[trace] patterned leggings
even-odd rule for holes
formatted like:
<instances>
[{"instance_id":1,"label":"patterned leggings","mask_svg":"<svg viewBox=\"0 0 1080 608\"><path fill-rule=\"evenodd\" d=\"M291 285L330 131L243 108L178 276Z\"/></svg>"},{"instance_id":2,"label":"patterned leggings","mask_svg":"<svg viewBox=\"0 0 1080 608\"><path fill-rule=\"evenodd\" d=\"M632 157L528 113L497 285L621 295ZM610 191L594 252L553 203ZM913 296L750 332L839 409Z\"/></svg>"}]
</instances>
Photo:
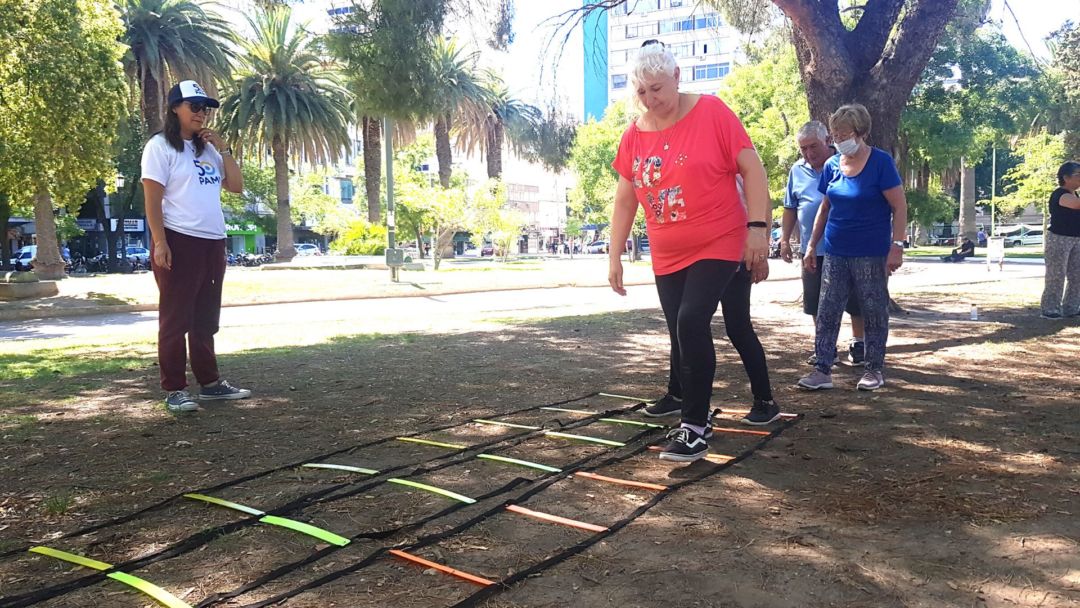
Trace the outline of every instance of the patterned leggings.
<instances>
[{"instance_id":1,"label":"patterned leggings","mask_svg":"<svg viewBox=\"0 0 1080 608\"><path fill-rule=\"evenodd\" d=\"M865 368L869 371L879 371L883 369L889 322L887 273L885 257L842 257L825 254L822 269L822 284L818 308L815 348L818 370L828 375L836 358L836 343L840 330L843 313L850 294L854 293L862 313L865 324Z\"/></svg>"},{"instance_id":2,"label":"patterned leggings","mask_svg":"<svg viewBox=\"0 0 1080 608\"><path fill-rule=\"evenodd\" d=\"M1080 314L1080 237L1063 236L1047 231L1045 251L1045 286L1041 301L1042 313L1069 316Z\"/></svg>"}]
</instances>

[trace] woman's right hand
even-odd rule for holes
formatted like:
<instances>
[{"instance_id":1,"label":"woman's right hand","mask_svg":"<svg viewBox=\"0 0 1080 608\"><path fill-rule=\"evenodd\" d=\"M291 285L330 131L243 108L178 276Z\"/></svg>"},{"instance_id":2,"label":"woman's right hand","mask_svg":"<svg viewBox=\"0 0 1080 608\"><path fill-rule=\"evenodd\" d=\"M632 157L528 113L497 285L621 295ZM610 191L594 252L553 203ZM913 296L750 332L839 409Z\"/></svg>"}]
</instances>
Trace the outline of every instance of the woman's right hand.
<instances>
[{"instance_id":1,"label":"woman's right hand","mask_svg":"<svg viewBox=\"0 0 1080 608\"><path fill-rule=\"evenodd\" d=\"M162 268L166 270L171 270L172 256L171 250L168 244L163 240L160 242L155 242L154 245L153 261L155 266Z\"/></svg>"},{"instance_id":2,"label":"woman's right hand","mask_svg":"<svg viewBox=\"0 0 1080 608\"><path fill-rule=\"evenodd\" d=\"M817 256L813 247L809 247L806 252L803 259L803 266L806 271L813 273L817 272Z\"/></svg>"},{"instance_id":3,"label":"woman's right hand","mask_svg":"<svg viewBox=\"0 0 1080 608\"><path fill-rule=\"evenodd\" d=\"M609 283L613 291L623 296L627 295L623 282L623 269L621 257L612 255L609 259Z\"/></svg>"}]
</instances>

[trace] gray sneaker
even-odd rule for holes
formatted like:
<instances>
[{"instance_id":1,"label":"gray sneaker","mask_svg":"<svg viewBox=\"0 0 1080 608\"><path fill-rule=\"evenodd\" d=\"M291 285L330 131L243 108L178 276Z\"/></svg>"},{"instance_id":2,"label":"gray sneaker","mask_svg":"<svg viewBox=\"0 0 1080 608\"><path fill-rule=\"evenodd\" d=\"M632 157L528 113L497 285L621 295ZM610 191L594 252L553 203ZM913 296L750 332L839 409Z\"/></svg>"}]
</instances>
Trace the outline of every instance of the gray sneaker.
<instances>
[{"instance_id":1,"label":"gray sneaker","mask_svg":"<svg viewBox=\"0 0 1080 608\"><path fill-rule=\"evenodd\" d=\"M187 412L196 410L200 407L197 402L193 400L190 394L187 390L170 391L166 396L165 404L168 411L173 412Z\"/></svg>"},{"instance_id":2,"label":"gray sneaker","mask_svg":"<svg viewBox=\"0 0 1080 608\"><path fill-rule=\"evenodd\" d=\"M858 390L867 391L875 390L882 387L885 383L882 371L866 371L858 382L857 387Z\"/></svg>"},{"instance_id":3,"label":"gray sneaker","mask_svg":"<svg viewBox=\"0 0 1080 608\"><path fill-rule=\"evenodd\" d=\"M814 369L812 372L798 381L797 386L804 389L810 390L829 389L833 388L833 384L831 380L831 375L821 372L820 370Z\"/></svg>"},{"instance_id":4,"label":"gray sneaker","mask_svg":"<svg viewBox=\"0 0 1080 608\"><path fill-rule=\"evenodd\" d=\"M199 400L225 400L244 399L251 396L251 390L238 388L232 385L225 380L219 380L219 382L212 386L203 386L200 391Z\"/></svg>"}]
</instances>

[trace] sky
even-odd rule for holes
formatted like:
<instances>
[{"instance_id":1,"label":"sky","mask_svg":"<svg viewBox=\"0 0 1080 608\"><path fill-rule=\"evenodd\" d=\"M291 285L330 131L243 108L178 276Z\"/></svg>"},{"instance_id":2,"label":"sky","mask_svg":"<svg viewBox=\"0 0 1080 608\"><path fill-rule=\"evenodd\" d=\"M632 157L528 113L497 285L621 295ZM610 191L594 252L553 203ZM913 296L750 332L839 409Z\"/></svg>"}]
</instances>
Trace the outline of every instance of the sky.
<instances>
[{"instance_id":1,"label":"sky","mask_svg":"<svg viewBox=\"0 0 1080 608\"><path fill-rule=\"evenodd\" d=\"M1029 43L1033 54L1040 59L1049 61L1050 54L1043 40L1048 34L1058 29L1068 18L1080 23L1080 0L992 0L989 19L1001 24L1002 30L1013 45L1021 49L1027 49L1024 39ZM1006 2L1013 9L1011 13L1006 6ZM1013 12L1016 17L1014 21Z\"/></svg>"}]
</instances>

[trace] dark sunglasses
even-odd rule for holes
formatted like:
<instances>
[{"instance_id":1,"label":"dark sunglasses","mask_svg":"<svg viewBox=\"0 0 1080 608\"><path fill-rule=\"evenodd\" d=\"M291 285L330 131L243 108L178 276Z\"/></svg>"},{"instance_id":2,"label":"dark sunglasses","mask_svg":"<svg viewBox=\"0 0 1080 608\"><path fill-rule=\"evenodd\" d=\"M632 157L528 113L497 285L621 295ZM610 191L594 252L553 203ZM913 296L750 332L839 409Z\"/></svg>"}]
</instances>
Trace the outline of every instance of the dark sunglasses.
<instances>
[{"instance_id":1,"label":"dark sunglasses","mask_svg":"<svg viewBox=\"0 0 1080 608\"><path fill-rule=\"evenodd\" d=\"M666 48L666 46L663 42L656 39L649 39L644 41L641 45L642 48L646 46L657 44L661 46L661 48Z\"/></svg>"},{"instance_id":2,"label":"dark sunglasses","mask_svg":"<svg viewBox=\"0 0 1080 608\"><path fill-rule=\"evenodd\" d=\"M200 113L204 111L208 112L211 108L207 104L198 102L194 102L186 101L185 103L189 106L190 110L194 113Z\"/></svg>"}]
</instances>

